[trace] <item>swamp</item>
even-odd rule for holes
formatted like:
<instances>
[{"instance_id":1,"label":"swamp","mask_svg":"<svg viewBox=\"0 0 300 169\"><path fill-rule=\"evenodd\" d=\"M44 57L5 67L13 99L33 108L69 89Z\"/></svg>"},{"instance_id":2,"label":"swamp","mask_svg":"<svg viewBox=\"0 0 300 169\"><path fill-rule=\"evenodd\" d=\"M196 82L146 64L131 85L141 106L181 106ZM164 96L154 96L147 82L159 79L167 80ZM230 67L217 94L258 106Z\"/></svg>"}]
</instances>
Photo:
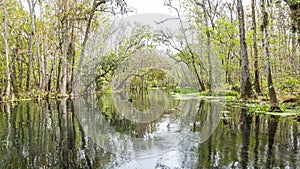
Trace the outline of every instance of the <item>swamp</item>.
<instances>
[{"instance_id":1,"label":"swamp","mask_svg":"<svg viewBox=\"0 0 300 169\"><path fill-rule=\"evenodd\" d=\"M0 168L54 168L155 169L242 168L299 168L300 162L300 0L155 0L0 0L0 78Z\"/></svg>"}]
</instances>

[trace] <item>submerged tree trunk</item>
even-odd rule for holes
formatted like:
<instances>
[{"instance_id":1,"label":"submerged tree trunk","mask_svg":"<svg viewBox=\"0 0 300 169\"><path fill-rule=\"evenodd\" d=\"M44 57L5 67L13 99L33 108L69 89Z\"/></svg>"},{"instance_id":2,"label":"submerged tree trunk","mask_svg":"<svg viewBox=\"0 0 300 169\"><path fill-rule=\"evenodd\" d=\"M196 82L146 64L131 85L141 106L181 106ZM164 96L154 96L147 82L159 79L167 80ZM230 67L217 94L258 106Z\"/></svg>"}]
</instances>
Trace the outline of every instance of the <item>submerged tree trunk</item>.
<instances>
[{"instance_id":1,"label":"submerged tree trunk","mask_svg":"<svg viewBox=\"0 0 300 169\"><path fill-rule=\"evenodd\" d=\"M261 28L262 28L263 36L263 45L265 50L266 62L266 73L268 84L268 88L270 100L270 110L273 111L278 111L281 109L278 107L278 103L276 94L272 79L272 76L270 62L270 54L269 49L268 34L267 30L268 22L268 14L265 8L265 0L261 0L261 8L263 16L263 20Z\"/></svg>"},{"instance_id":2,"label":"submerged tree trunk","mask_svg":"<svg viewBox=\"0 0 300 169\"><path fill-rule=\"evenodd\" d=\"M242 69L241 72L241 99L247 99L251 97L252 93L252 89L250 79L249 63L248 58L247 47L245 35L244 13L242 2L242 0L237 0L237 6L239 22L239 26L240 44L241 64Z\"/></svg>"},{"instance_id":3,"label":"submerged tree trunk","mask_svg":"<svg viewBox=\"0 0 300 169\"><path fill-rule=\"evenodd\" d=\"M7 15L6 10L6 0L4 0L2 4L3 5L4 17L3 27L4 29L4 34L3 36L5 48L6 64L6 98L7 100L10 96L10 74L9 57L9 46L7 38L7 20L6 13Z\"/></svg>"},{"instance_id":4,"label":"submerged tree trunk","mask_svg":"<svg viewBox=\"0 0 300 169\"><path fill-rule=\"evenodd\" d=\"M255 6L256 6L255 0L251 0L252 17L252 21L253 37L253 41L254 57L254 71L255 75L254 84L256 93L259 94L261 93L259 78L259 74L258 59L258 52L257 41L257 37L256 20Z\"/></svg>"}]
</instances>

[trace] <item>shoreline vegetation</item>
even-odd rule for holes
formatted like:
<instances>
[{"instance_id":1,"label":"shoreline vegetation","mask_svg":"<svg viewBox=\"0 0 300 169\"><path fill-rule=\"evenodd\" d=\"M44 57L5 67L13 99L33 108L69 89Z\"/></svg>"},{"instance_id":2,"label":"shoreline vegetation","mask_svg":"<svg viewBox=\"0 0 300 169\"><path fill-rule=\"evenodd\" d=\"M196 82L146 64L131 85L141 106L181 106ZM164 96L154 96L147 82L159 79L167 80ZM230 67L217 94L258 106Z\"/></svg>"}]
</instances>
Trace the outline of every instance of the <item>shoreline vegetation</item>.
<instances>
[{"instance_id":1,"label":"shoreline vegetation","mask_svg":"<svg viewBox=\"0 0 300 169\"><path fill-rule=\"evenodd\" d=\"M238 92L229 90L216 92L211 95L207 95L209 91L199 92L195 91L195 89L190 88L186 87L184 88L168 89L165 87L159 88L151 88L144 91L160 89L166 90L175 98L180 100L184 98L181 97L195 97L201 100L216 100L221 102L225 102L227 107L243 107L247 109L250 114L264 115L278 117L290 118L295 120L300 121L300 97L288 97L285 95L278 95L278 99L280 104L280 112L275 112L270 110L269 102L266 96L259 96L256 98L249 99L247 100L243 100L238 97L240 97ZM37 96L28 98L15 98L11 100L4 101L2 98L0 104L5 104L10 103L17 104L24 101L33 101L37 102L45 100L49 100L74 99L81 96L68 96L62 97L58 95L51 94L49 95L45 95L42 97ZM96 93L97 95L110 94L113 92L115 92L110 89Z\"/></svg>"}]
</instances>

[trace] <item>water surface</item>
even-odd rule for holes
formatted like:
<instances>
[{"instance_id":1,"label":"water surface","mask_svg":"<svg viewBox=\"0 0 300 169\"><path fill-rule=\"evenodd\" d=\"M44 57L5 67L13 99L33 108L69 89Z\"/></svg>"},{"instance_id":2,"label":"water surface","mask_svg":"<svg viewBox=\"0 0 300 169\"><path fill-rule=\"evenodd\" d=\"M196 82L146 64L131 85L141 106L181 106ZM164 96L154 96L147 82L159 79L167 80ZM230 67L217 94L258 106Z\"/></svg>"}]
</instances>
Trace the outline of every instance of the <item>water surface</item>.
<instances>
[{"instance_id":1,"label":"water surface","mask_svg":"<svg viewBox=\"0 0 300 169\"><path fill-rule=\"evenodd\" d=\"M297 168L300 164L300 123L289 119L255 115L249 114L246 109L236 108L214 99L206 100L193 96L183 96L179 99L161 90L154 90L144 94L115 93L96 97L92 96L73 100L57 100L33 102L29 101L16 104L2 104L0 111L0 121L1 125L0 132L1 145L0 154L0 168L212 168L282 168L286 167Z\"/></svg>"}]
</instances>

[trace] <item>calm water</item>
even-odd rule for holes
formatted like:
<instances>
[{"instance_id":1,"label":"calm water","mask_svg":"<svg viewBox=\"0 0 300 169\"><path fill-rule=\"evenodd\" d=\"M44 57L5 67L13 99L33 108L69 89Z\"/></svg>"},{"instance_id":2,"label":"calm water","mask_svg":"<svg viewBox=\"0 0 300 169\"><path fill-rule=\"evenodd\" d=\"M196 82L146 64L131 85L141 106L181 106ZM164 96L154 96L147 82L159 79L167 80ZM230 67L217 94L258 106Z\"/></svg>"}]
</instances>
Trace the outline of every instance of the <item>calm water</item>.
<instances>
[{"instance_id":1,"label":"calm water","mask_svg":"<svg viewBox=\"0 0 300 169\"><path fill-rule=\"evenodd\" d=\"M99 97L92 96L70 100L30 102L22 102L18 104L7 104L1 105L0 114L1 127L0 132L1 145L0 154L0 168L145 168L233 168L300 168L300 123L288 119L254 115L248 114L246 109L236 108L214 99L206 100L193 96L182 96L178 99L160 90L154 90L144 94L116 93Z\"/></svg>"}]
</instances>

